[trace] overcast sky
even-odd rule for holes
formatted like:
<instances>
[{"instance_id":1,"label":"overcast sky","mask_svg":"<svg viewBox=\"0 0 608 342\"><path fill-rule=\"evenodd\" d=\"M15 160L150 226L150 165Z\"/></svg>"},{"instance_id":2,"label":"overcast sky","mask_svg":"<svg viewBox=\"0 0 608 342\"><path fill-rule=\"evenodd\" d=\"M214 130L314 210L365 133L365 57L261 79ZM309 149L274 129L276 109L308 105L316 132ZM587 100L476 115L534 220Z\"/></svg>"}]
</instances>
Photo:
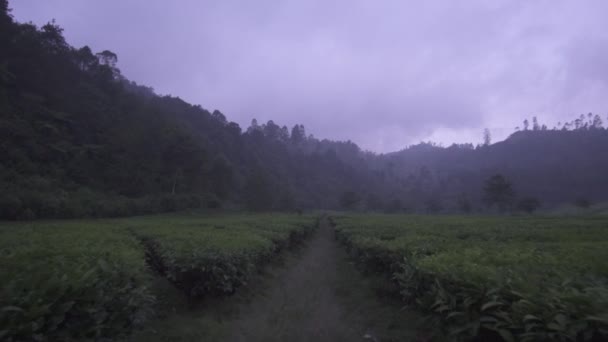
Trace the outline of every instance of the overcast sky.
<instances>
[{"instance_id":1,"label":"overcast sky","mask_svg":"<svg viewBox=\"0 0 608 342\"><path fill-rule=\"evenodd\" d=\"M302 123L315 137L355 141L363 148L379 152L390 152L419 141L433 140L447 145L453 142L481 142L483 127L489 127L495 140L505 139L524 118L534 116L549 124L572 119L576 114L594 112L606 119L608 109L608 1L512 0L499 1L481 0L454 1L262 0L251 1L199 0L162 1L158 0L12 0L13 15L20 22L30 21L40 25L54 18L64 29L68 42L77 47L88 45L95 51L109 49L118 54L120 68L126 77L154 88L158 93L174 95L210 110L218 109L245 128L254 117L261 123L271 119L280 125Z\"/></svg>"}]
</instances>

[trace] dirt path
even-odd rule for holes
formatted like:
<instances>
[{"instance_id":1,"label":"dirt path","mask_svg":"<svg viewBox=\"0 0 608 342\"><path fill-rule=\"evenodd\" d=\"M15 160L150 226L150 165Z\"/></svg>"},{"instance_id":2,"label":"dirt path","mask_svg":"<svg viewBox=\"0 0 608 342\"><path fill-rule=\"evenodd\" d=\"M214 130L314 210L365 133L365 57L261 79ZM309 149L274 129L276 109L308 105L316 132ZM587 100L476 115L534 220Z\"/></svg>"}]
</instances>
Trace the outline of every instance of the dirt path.
<instances>
[{"instance_id":1,"label":"dirt path","mask_svg":"<svg viewBox=\"0 0 608 342\"><path fill-rule=\"evenodd\" d=\"M178 310L133 340L140 341L228 341L232 342L251 341L381 341L416 341L417 314L401 310L397 302L390 299L381 300L376 294L377 286L373 279L361 275L349 261L345 252L335 241L332 228L323 219L320 228L307 243L296 251L288 253L282 263L270 267L264 271L251 287L239 289L235 296L212 303L207 303L202 307L182 311Z\"/></svg>"},{"instance_id":2,"label":"dirt path","mask_svg":"<svg viewBox=\"0 0 608 342\"><path fill-rule=\"evenodd\" d=\"M387 303L380 303L372 289L368 286L347 259L344 251L336 245L332 230L326 221L322 221L319 230L309 243L297 261L276 277L274 286L254 301L233 326L230 341L363 341L384 340L390 337L391 323L396 328L397 324L407 326L408 320L413 323L412 316ZM393 329L392 333L399 332L394 338L413 340L416 332L410 329ZM406 319L401 322L395 322L401 319Z\"/></svg>"}]
</instances>

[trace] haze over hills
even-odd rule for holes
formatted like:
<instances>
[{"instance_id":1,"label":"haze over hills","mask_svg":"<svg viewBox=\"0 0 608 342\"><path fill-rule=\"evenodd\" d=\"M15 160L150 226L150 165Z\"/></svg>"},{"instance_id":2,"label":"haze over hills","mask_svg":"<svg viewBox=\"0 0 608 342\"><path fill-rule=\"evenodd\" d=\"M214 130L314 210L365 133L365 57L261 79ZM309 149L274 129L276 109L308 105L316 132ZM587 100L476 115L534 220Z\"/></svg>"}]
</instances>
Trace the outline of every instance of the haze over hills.
<instances>
[{"instance_id":1,"label":"haze over hills","mask_svg":"<svg viewBox=\"0 0 608 342\"><path fill-rule=\"evenodd\" d=\"M0 10L0 152L3 161L0 167L0 217L6 219L45 217L113 216L170 211L193 207L242 207L254 210L336 209L343 208L384 211L459 211L468 202L471 210L486 210L480 197L484 179L498 173L503 174L513 185L517 197L535 197L548 206L582 200L594 202L608 199L608 133L598 116L578 118L573 123L555 130L538 125L515 133L503 142L475 147L469 144L440 147L429 143L412 146L399 152L379 154L363 151L353 142L315 139L302 124L289 128L273 121L259 123L254 120L250 127L244 129L224 116L220 111L210 111L176 97L156 95L150 88L136 84L122 76L118 67L118 56L108 50L95 53L88 47L74 48L67 43L59 26L53 23L41 27L15 22L7 10L7 2L2 0Z\"/></svg>"},{"instance_id":2,"label":"haze over hills","mask_svg":"<svg viewBox=\"0 0 608 342\"><path fill-rule=\"evenodd\" d=\"M83 2L79 0L15 0L9 1L15 20L42 26L54 17L64 29L67 41L78 48L87 45L95 52L109 49L118 54L123 75L142 84L153 87L158 94L171 94L209 109L217 108L244 129L255 116L260 124L271 120L291 127L301 122L318 138L353 141L364 150L387 153L421 141L434 141L442 144L479 142L484 128L490 129L494 141L505 140L524 119L536 116L549 125L591 112L607 117L608 68L605 62L608 37L603 14L608 12L608 3L601 0L589 0L582 3L567 1L486 1L448 2L441 0L417 1L385 1L379 4L364 0L336 0L329 4L324 0L296 1L263 0L251 3L241 1L185 0L178 5L146 0Z\"/></svg>"}]
</instances>

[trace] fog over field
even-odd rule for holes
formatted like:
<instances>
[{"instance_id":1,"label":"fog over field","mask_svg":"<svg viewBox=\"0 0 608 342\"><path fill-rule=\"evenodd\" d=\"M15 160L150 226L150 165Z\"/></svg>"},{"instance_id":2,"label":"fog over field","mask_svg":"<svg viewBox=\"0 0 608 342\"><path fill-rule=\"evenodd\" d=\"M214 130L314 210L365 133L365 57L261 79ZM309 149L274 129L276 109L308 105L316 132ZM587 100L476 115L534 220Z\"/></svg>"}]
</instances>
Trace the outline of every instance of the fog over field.
<instances>
[{"instance_id":1,"label":"fog over field","mask_svg":"<svg viewBox=\"0 0 608 342\"><path fill-rule=\"evenodd\" d=\"M199 1L189 0L176 2L137 0L128 1L20 0L11 2L15 19L41 25L53 18L64 28L67 41L76 46L89 45L94 51L110 49L119 56L119 68L128 78L152 87L161 94L171 94L210 109L218 109L245 128L254 117L260 122L273 121L290 126L302 123L317 137L338 140L352 140L364 149L379 152L396 151L410 144L430 140L448 145L452 143L480 142L482 129L488 127L496 141L506 138L526 118L535 116L552 125L576 115L591 112L605 115L608 111L608 63L608 32L605 21L608 3L598 0L578 2L568 1L381 1L344 0L334 1Z\"/></svg>"}]
</instances>

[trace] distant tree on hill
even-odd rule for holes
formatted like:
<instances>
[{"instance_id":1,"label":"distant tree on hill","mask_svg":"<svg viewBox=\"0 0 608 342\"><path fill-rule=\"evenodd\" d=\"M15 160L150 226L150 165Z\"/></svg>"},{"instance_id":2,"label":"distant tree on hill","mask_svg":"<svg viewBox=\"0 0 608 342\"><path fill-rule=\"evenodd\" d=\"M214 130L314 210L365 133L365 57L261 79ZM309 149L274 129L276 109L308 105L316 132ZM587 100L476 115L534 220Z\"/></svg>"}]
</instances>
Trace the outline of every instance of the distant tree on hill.
<instances>
[{"instance_id":1,"label":"distant tree on hill","mask_svg":"<svg viewBox=\"0 0 608 342\"><path fill-rule=\"evenodd\" d=\"M279 134L279 140L284 143L286 143L289 141L290 137L289 131L287 127L285 125L281 127Z\"/></svg>"},{"instance_id":2,"label":"distant tree on hill","mask_svg":"<svg viewBox=\"0 0 608 342\"><path fill-rule=\"evenodd\" d=\"M224 114L222 113L218 110L214 110L211 115L213 118L223 125L225 125L227 124L227 120Z\"/></svg>"},{"instance_id":3,"label":"distant tree on hill","mask_svg":"<svg viewBox=\"0 0 608 342\"><path fill-rule=\"evenodd\" d=\"M491 134L489 129L487 128L485 128L483 132L483 145L485 146L489 146L491 143Z\"/></svg>"},{"instance_id":4,"label":"distant tree on hill","mask_svg":"<svg viewBox=\"0 0 608 342\"><path fill-rule=\"evenodd\" d=\"M350 210L354 209L358 205L360 201L360 197L359 196L356 192L352 191L346 191L341 195L340 200L340 204L342 208Z\"/></svg>"},{"instance_id":5,"label":"distant tree on hill","mask_svg":"<svg viewBox=\"0 0 608 342\"><path fill-rule=\"evenodd\" d=\"M77 59L77 64L81 71L88 71L94 69L99 63L98 58L93 54L91 50L88 46L84 46L76 51L75 56L76 61Z\"/></svg>"},{"instance_id":6,"label":"distant tree on hill","mask_svg":"<svg viewBox=\"0 0 608 342\"><path fill-rule=\"evenodd\" d=\"M536 211L541 205L540 201L536 198L532 197L526 197L521 199L520 199L517 204L517 208L522 211L530 214Z\"/></svg>"},{"instance_id":7,"label":"distant tree on hill","mask_svg":"<svg viewBox=\"0 0 608 342\"><path fill-rule=\"evenodd\" d=\"M116 54L111 51L107 50L105 50L101 52L96 54L97 57L100 64L109 66L113 68L115 67L118 61L118 58Z\"/></svg>"},{"instance_id":8,"label":"distant tree on hill","mask_svg":"<svg viewBox=\"0 0 608 342\"><path fill-rule=\"evenodd\" d=\"M3 16L9 17L10 10L8 6L8 1L6 0L0 0L0 17L5 17Z\"/></svg>"},{"instance_id":9,"label":"distant tree on hill","mask_svg":"<svg viewBox=\"0 0 608 342\"><path fill-rule=\"evenodd\" d=\"M532 118L533 126L533 131L537 131L541 130L541 127L536 116Z\"/></svg>"},{"instance_id":10,"label":"distant tree on hill","mask_svg":"<svg viewBox=\"0 0 608 342\"><path fill-rule=\"evenodd\" d=\"M492 176L485 181L483 189L483 199L488 207L496 206L501 211L503 211L511 205L513 199L514 193L511 183L501 174L497 174Z\"/></svg>"},{"instance_id":11,"label":"distant tree on hill","mask_svg":"<svg viewBox=\"0 0 608 342\"><path fill-rule=\"evenodd\" d=\"M292 128L291 133L291 139L292 143L296 145L301 144L306 138L305 126L297 124Z\"/></svg>"},{"instance_id":12,"label":"distant tree on hill","mask_svg":"<svg viewBox=\"0 0 608 342\"><path fill-rule=\"evenodd\" d=\"M601 118L599 115L595 115L593 119L592 128L597 129L602 129L603 127L603 123Z\"/></svg>"}]
</instances>

